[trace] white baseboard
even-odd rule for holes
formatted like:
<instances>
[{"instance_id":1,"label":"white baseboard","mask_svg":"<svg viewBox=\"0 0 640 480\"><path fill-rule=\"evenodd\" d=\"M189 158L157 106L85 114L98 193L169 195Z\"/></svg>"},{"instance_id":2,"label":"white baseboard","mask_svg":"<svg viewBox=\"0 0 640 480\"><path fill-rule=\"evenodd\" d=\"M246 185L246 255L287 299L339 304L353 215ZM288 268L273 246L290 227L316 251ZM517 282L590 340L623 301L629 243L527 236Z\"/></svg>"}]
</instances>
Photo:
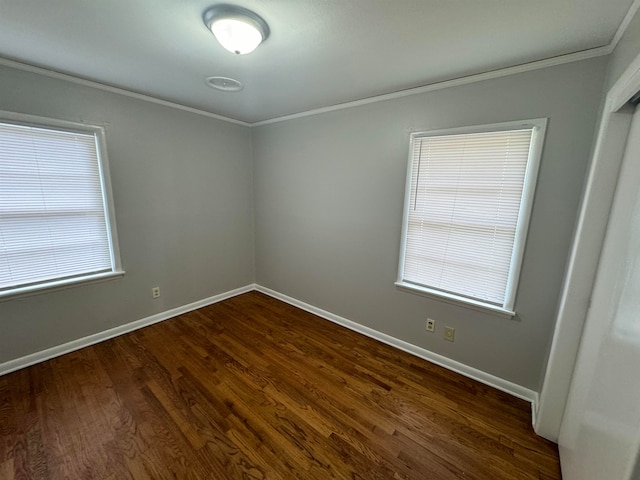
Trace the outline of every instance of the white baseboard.
<instances>
[{"instance_id":1,"label":"white baseboard","mask_svg":"<svg viewBox=\"0 0 640 480\"><path fill-rule=\"evenodd\" d=\"M501 378L490 374L404 341L316 307L260 285L256 285L255 290L285 302L330 321L401 350L475 380L524 400L531 402L532 406L532 413L536 411L538 393L534 391Z\"/></svg>"},{"instance_id":2,"label":"white baseboard","mask_svg":"<svg viewBox=\"0 0 640 480\"><path fill-rule=\"evenodd\" d=\"M538 392L534 392L534 398L531 402L531 407L532 425L534 428L534 432L537 419L537 414L539 402L539 394ZM557 443L557 439L556 438L555 443Z\"/></svg>"},{"instance_id":3,"label":"white baseboard","mask_svg":"<svg viewBox=\"0 0 640 480\"><path fill-rule=\"evenodd\" d=\"M115 337L171 318L227 299L245 293L255 290L255 285L251 284L233 290L216 295L179 307L163 312L91 335L12 360L0 364L0 376L12 372L71 352Z\"/></svg>"},{"instance_id":4,"label":"white baseboard","mask_svg":"<svg viewBox=\"0 0 640 480\"><path fill-rule=\"evenodd\" d=\"M339 316L260 285L252 284L216 295L101 332L0 364L0 376L65 354L171 318L227 299L241 294L256 290L352 330L433 363L532 403L532 414L534 418L537 410L538 393L526 388L425 349Z\"/></svg>"}]
</instances>

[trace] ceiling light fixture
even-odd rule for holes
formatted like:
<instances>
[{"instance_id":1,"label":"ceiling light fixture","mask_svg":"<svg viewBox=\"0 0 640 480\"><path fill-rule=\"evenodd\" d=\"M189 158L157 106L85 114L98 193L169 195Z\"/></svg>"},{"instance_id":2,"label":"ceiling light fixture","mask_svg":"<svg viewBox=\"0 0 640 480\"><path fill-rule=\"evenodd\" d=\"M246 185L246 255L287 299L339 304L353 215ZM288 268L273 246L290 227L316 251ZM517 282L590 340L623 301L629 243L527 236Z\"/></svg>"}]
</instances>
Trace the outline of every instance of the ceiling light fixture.
<instances>
[{"instance_id":1,"label":"ceiling light fixture","mask_svg":"<svg viewBox=\"0 0 640 480\"><path fill-rule=\"evenodd\" d=\"M269 36L269 28L266 22L259 16L250 10L240 7L232 5L221 4L210 7L203 14L203 19L205 24L212 32L220 44L226 49L235 54L246 54L251 52Z\"/></svg>"}]
</instances>

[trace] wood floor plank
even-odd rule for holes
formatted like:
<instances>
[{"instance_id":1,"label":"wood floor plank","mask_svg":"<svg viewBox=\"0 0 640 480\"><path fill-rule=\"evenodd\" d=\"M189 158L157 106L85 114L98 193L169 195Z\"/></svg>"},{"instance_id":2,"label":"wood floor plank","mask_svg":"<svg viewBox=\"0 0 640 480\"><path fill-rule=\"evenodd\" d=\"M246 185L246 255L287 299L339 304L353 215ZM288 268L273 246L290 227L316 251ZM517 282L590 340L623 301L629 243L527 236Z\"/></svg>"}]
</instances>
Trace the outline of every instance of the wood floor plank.
<instances>
[{"instance_id":1,"label":"wood floor plank","mask_svg":"<svg viewBox=\"0 0 640 480\"><path fill-rule=\"evenodd\" d=\"M0 479L102 479L106 480L219 479L367 479L474 479L478 480L561 479L556 445L533 434L528 403L341 327L262 294L253 291L37 365L0 377Z\"/></svg>"}]
</instances>

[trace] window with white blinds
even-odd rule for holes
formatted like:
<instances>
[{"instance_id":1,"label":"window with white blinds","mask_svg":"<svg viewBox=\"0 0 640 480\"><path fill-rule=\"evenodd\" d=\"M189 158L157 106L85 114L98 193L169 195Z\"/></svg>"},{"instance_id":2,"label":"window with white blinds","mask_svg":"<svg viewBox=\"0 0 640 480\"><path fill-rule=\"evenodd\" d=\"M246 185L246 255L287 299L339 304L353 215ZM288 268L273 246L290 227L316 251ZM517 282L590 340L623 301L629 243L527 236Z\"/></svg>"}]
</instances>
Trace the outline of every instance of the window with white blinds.
<instances>
[{"instance_id":1,"label":"window with white blinds","mask_svg":"<svg viewBox=\"0 0 640 480\"><path fill-rule=\"evenodd\" d=\"M531 121L413 134L411 140L402 246L398 285L512 314L521 261L546 121L542 119Z\"/></svg>"},{"instance_id":2,"label":"window with white blinds","mask_svg":"<svg viewBox=\"0 0 640 480\"><path fill-rule=\"evenodd\" d=\"M33 117L12 114L12 118L0 120L0 297L74 282L94 279L119 273L119 263L115 246L110 203L102 129L52 120L38 119L38 123L33 122Z\"/></svg>"}]
</instances>

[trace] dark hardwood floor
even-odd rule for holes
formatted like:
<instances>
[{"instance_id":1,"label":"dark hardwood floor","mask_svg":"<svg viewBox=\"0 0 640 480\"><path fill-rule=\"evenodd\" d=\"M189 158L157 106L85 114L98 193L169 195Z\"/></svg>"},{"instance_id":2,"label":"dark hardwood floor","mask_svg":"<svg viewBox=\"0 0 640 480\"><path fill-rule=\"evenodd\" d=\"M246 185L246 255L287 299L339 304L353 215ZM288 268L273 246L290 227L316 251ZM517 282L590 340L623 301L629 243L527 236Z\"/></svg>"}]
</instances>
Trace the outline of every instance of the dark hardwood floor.
<instances>
[{"instance_id":1,"label":"dark hardwood floor","mask_svg":"<svg viewBox=\"0 0 640 480\"><path fill-rule=\"evenodd\" d=\"M530 404L343 328L264 295L252 292L1 377L0 382L0 479L10 479L292 479L560 479L557 447L532 433Z\"/></svg>"}]
</instances>

